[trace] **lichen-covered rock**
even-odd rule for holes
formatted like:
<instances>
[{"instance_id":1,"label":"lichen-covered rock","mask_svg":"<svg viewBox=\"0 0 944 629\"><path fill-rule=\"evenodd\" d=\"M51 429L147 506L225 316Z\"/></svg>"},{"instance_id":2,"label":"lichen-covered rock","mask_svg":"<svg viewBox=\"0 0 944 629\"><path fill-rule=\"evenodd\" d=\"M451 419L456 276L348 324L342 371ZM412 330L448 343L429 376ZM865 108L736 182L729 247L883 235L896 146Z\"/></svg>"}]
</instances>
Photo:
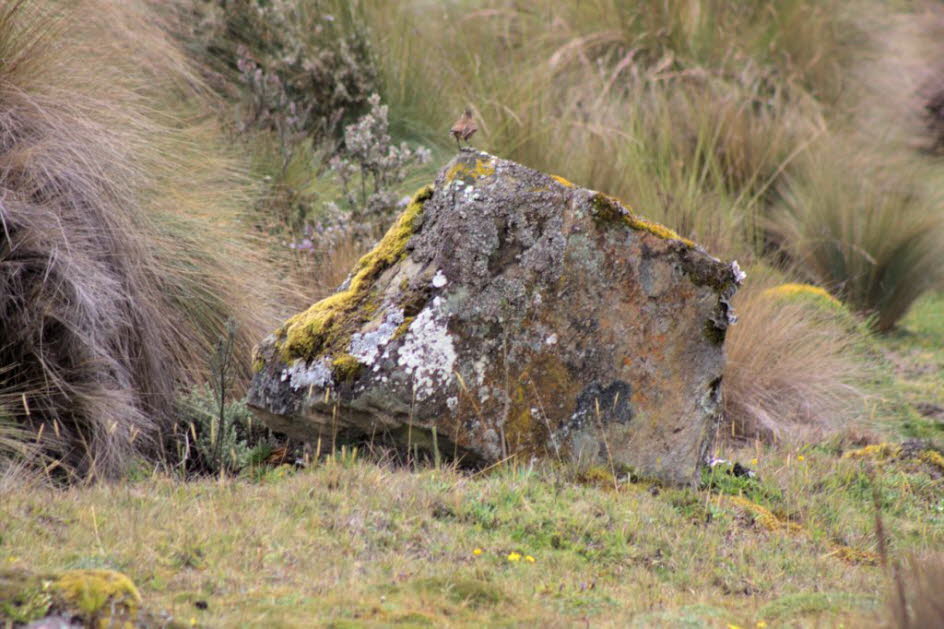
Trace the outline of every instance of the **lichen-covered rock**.
<instances>
[{"instance_id":1,"label":"lichen-covered rock","mask_svg":"<svg viewBox=\"0 0 944 629\"><path fill-rule=\"evenodd\" d=\"M691 483L717 426L725 331L731 319L728 301L743 276L735 263L724 264L665 227L645 221L617 200L481 152L463 151L442 170L434 185L421 190L376 248L359 262L339 292L289 320L258 347L248 402L272 428L305 440L384 433L415 444L437 435L440 451L480 462L496 461L512 454L546 454L591 465L603 464L672 482Z\"/></svg>"}]
</instances>

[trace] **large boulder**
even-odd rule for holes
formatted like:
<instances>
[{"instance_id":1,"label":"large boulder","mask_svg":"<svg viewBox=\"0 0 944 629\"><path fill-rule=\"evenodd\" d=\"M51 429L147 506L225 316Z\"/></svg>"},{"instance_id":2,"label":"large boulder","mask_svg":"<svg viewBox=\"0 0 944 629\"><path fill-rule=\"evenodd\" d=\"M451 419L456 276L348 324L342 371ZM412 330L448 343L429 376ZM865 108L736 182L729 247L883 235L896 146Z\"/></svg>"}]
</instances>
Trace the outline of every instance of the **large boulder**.
<instances>
[{"instance_id":1,"label":"large boulder","mask_svg":"<svg viewBox=\"0 0 944 629\"><path fill-rule=\"evenodd\" d=\"M732 320L728 302L743 276L735 263L723 263L663 226L646 221L616 199L481 152L463 151L440 172L434 185L421 189L374 250L361 259L338 292L287 321L258 346L248 404L274 429L308 441L385 433L400 441L429 446L434 434L440 451L484 464L513 455L548 455L589 465L601 464L670 482L691 483L719 425L724 332Z\"/></svg>"}]
</instances>

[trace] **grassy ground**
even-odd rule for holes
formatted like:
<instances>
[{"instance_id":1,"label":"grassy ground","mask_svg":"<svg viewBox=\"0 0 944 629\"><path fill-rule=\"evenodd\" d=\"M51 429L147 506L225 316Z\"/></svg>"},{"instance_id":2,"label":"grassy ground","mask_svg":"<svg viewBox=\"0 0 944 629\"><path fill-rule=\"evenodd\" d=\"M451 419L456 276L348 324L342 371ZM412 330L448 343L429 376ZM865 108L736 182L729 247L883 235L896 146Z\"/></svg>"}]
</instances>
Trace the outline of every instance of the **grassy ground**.
<instances>
[{"instance_id":1,"label":"grassy ground","mask_svg":"<svg viewBox=\"0 0 944 629\"><path fill-rule=\"evenodd\" d=\"M661 488L642 483L615 482L605 473L579 475L563 467L511 465L473 476L448 469L412 471L341 454L299 472L281 466L245 478L188 482L157 476L64 491L12 488L0 499L0 570L54 571L81 568L109 568L125 572L137 583L148 610L166 612L184 625L371 626L577 625L636 626L860 626L884 619L889 581L878 560L873 511L873 484L883 509L891 557L924 556L944 546L944 499L942 470L918 459L843 458L855 444L834 442L778 448L761 447L718 452L758 471L759 483L719 472L698 490ZM881 343L903 365L898 374L912 402L941 402L944 359L944 295L922 300L899 333ZM926 417L923 430L941 435Z\"/></svg>"},{"instance_id":2,"label":"grassy ground","mask_svg":"<svg viewBox=\"0 0 944 629\"><path fill-rule=\"evenodd\" d=\"M697 489L674 489L614 479L601 469L582 472L550 463L505 465L475 476L450 469L410 470L346 453L305 469L266 468L231 478L188 481L140 470L118 482L53 490L24 482L15 465L0 470L0 586L11 575L105 568L123 571L138 584L146 611L183 626L502 626L863 626L885 622L892 581L880 561L873 504L881 504L893 562L915 556L944 562L944 470L924 448L872 450L870 456L843 456L875 440L920 438L944 446L944 293L922 297L894 331L876 341L891 367L879 367L894 416L869 411L856 429L816 404L824 426L839 429L826 440L794 437L773 445L722 447L716 454L754 468L761 481L735 478L720 468ZM309 17L357 15L369 29L379 74L375 87L390 106L394 140L422 141L433 149L433 162L408 173L403 192L425 183L454 150L446 129L463 106L473 104L481 126L475 145L625 198L725 258L772 263L759 227L778 224L787 258L808 262L824 241L849 244L826 252L830 266L788 276L832 287L860 277L874 281L874 300L896 317L939 275L941 222L939 161L913 149L931 145L916 88L933 72L926 60L939 58L935 22L906 2L890 30L889 3L792 0L749 7L706 1L621 2L453 2L430 12L428 1L350 3L308 0L271 6L302 7ZM284 146L283 138L267 127L242 134L234 163L159 170L202 173L213 187L168 176L175 187L145 186L141 196L158 211L229 225L255 199L266 243L283 254L296 236L288 226L316 219L327 202L341 197L335 174L316 168L323 146ZM745 307L740 330L753 330L743 381L769 395L775 384L795 385L802 370L827 393L845 383L842 364L830 375L823 355L793 347L795 372L784 371L784 355L767 332L782 320L751 315ZM364 243L352 239L317 243L318 256L296 253L309 298L325 296L344 278ZM125 40L161 59L186 64L160 35L148 47L131 21L108 55L120 61ZM223 20L218 40L195 32L180 35L190 51L237 48ZM214 231L168 227L167 251L196 250L189 237L225 241ZM329 46L305 26L273 39L293 50L300 36L310 54ZM196 357L203 360L223 320L206 319ZM100 96L97 82L78 91L50 79L71 106L79 93ZM132 77L150 65L130 56L113 74ZM282 49L265 39L253 54L283 63ZM100 58L99 36L93 23L67 32L86 37ZM185 203L191 194L216 191L225 202ZM182 8L219 8L223 2L179 0ZM854 342L842 360L872 360ZM783 421L791 408L779 397L770 416ZM0 587L0 627L11 617ZM177 154L170 144L154 142L155 155ZM735 401L735 378L726 373L727 398ZM122 2L89 0L88 6L121 7ZM815 389L794 385L801 403ZM185 24L212 25L185 12ZM151 90L129 90L129 104ZM877 304L849 302L865 312ZM212 123L214 143L224 138Z\"/></svg>"}]
</instances>

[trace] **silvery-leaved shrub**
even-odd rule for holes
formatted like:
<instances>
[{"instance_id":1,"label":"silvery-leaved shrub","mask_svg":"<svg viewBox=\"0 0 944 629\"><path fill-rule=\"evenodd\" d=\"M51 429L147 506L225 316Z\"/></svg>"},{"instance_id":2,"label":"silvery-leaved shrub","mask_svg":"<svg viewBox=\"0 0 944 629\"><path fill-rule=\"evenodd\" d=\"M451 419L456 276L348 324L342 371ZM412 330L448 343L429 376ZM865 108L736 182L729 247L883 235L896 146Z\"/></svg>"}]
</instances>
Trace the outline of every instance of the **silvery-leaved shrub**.
<instances>
[{"instance_id":1,"label":"silvery-leaved shrub","mask_svg":"<svg viewBox=\"0 0 944 629\"><path fill-rule=\"evenodd\" d=\"M333 135L341 125L366 109L368 96L376 90L377 72L369 43L369 34L350 4L318 0L198 0L193 6L191 15L185 16L190 32L187 37L203 56L229 72L236 70L242 85L240 123L244 126L267 128L288 136L303 132L318 141Z\"/></svg>"},{"instance_id":2,"label":"silvery-leaved shrub","mask_svg":"<svg viewBox=\"0 0 944 629\"><path fill-rule=\"evenodd\" d=\"M381 104L379 95L375 93L368 98L370 110L356 122L345 127L342 146L338 154L331 159L330 166L340 179L344 192L344 199L355 222L373 222L387 217L396 206L398 198L393 189L395 185L402 182L411 166L428 162L430 158L430 151L424 147L411 148L405 142L397 146L392 143L389 133L388 107Z\"/></svg>"}]
</instances>

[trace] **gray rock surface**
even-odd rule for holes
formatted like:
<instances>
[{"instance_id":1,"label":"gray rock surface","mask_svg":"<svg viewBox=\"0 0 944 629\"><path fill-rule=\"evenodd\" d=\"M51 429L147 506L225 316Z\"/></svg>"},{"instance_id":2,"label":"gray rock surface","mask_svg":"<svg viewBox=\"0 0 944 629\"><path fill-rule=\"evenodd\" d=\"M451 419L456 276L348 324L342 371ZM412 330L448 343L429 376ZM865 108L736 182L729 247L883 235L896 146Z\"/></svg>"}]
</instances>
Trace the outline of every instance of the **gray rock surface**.
<instances>
[{"instance_id":1,"label":"gray rock surface","mask_svg":"<svg viewBox=\"0 0 944 629\"><path fill-rule=\"evenodd\" d=\"M441 452L489 463L513 455L546 455L590 465L604 465L673 483L692 483L719 424L724 335L732 317L727 303L743 276L735 263L722 263L665 227L644 220L613 198L484 153L464 150L441 171L434 185L420 191L377 247L360 261L340 292L290 319L258 346L248 402L272 428L306 440L379 433L429 446L435 433Z\"/></svg>"}]
</instances>

